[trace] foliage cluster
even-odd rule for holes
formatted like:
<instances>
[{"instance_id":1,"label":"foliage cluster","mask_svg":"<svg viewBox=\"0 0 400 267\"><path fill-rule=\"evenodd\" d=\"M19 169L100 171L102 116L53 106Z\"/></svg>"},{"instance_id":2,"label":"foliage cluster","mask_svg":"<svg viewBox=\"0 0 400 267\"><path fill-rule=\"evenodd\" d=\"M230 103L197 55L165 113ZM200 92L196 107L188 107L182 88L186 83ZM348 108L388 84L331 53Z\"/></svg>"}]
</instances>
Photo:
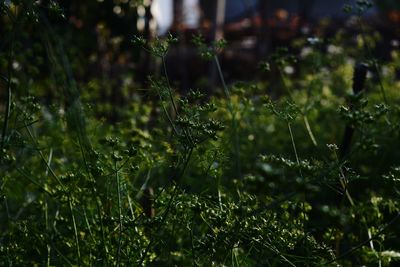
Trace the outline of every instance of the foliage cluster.
<instances>
[{"instance_id":1,"label":"foliage cluster","mask_svg":"<svg viewBox=\"0 0 400 267\"><path fill-rule=\"evenodd\" d=\"M54 1L49 1L49 6L41 6L35 2L24 0L0 3L1 15L9 21L3 40L5 50L0 55L2 97L0 167L0 266L42 265L47 266L77 265L88 266L314 266L391 265L400 259L399 229L400 159L400 84L398 74L400 53L393 49L389 62L377 62L371 54L379 35L361 31L348 45L342 30L331 40L300 38L292 45L301 52L293 54L287 49L280 49L260 64L260 71L274 73L276 91L271 91L271 81L226 84L217 54L228 44L222 41L209 45L198 35L194 39L201 54L216 63L223 94L212 96L202 94L200 90L192 90L186 95L179 95L170 83L165 62L168 49L177 40L171 36L149 42L138 36L132 40L161 61L163 71L149 78L150 90L155 96L146 101L137 95L131 96L129 104L119 109L120 118L114 125L97 117L113 108L98 104L89 89L96 85L76 84L65 50L43 14L47 7L59 12ZM43 27L41 39L31 41L25 27ZM367 1L358 1L357 11L367 7ZM354 69L355 62L364 62L360 72ZM51 104L46 101L48 94L52 95ZM20 54L21 47L32 46ZM45 69L51 75L42 75Z\"/></svg>"}]
</instances>

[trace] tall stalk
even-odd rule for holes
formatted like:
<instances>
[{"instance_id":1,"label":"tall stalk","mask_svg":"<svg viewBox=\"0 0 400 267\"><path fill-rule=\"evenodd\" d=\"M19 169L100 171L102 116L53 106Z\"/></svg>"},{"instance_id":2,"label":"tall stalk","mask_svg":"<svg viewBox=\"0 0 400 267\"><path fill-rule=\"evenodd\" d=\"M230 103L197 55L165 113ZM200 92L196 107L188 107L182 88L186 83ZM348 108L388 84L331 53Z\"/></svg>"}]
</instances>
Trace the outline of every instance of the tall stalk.
<instances>
[{"instance_id":1,"label":"tall stalk","mask_svg":"<svg viewBox=\"0 0 400 267\"><path fill-rule=\"evenodd\" d=\"M74 232L75 241L77 258L78 262L78 266L82 265L81 264L81 255L79 241L78 232L77 228L76 221L73 209L71 196L69 194L68 198L68 202L69 208L71 215Z\"/></svg>"},{"instance_id":2,"label":"tall stalk","mask_svg":"<svg viewBox=\"0 0 400 267\"><path fill-rule=\"evenodd\" d=\"M12 95L12 71L13 67L12 67L14 55L14 44L16 36L16 29L18 24L19 18L15 19L12 15L12 13L7 10L11 21L13 22L12 26L12 30L10 44L7 61L7 78L2 77L6 84L7 89L6 102L4 116L0 146L0 158L3 156L2 152L5 144L10 115L11 111Z\"/></svg>"},{"instance_id":3,"label":"tall stalk","mask_svg":"<svg viewBox=\"0 0 400 267\"><path fill-rule=\"evenodd\" d=\"M222 71L219 60L217 55L215 53L214 58L214 60L217 67L218 74L222 84L225 96L227 100L228 105L228 109L232 119L231 120L232 127L233 131L234 139L235 155L236 167L238 175L241 176L241 172L240 153L240 146L238 129L238 125L236 117L236 113L232 104L231 99L231 95L229 89L226 84Z\"/></svg>"},{"instance_id":4,"label":"tall stalk","mask_svg":"<svg viewBox=\"0 0 400 267\"><path fill-rule=\"evenodd\" d=\"M119 171L117 167L117 162L116 160L114 165L115 169L115 178L117 186L118 208L118 215L119 219L118 220L119 224L118 226L119 230L118 235L118 241L117 260L117 266L120 266L121 249L122 237L122 226L123 228L122 219L122 213L121 196L120 179L119 175Z\"/></svg>"},{"instance_id":5,"label":"tall stalk","mask_svg":"<svg viewBox=\"0 0 400 267\"><path fill-rule=\"evenodd\" d=\"M317 148L318 144L314 134L309 123L309 121L306 112L303 110L301 110L301 115L303 119L304 124L307 132L313 145ZM290 88L286 83L286 81L281 69L279 67L278 71L284 87L288 93L288 95L290 99L294 104L295 102Z\"/></svg>"}]
</instances>

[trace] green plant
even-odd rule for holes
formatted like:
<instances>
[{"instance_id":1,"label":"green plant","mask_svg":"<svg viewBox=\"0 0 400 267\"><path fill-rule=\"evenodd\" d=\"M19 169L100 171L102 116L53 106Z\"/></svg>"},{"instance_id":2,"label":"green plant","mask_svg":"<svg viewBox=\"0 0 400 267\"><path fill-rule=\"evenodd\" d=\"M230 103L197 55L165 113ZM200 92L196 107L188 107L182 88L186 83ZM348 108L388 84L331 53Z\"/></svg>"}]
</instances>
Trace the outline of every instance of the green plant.
<instances>
[{"instance_id":1,"label":"green plant","mask_svg":"<svg viewBox=\"0 0 400 267\"><path fill-rule=\"evenodd\" d=\"M128 105L117 107L116 103L97 102L98 96L84 90L102 90L98 77L88 82L74 79L74 66L69 65L68 52L38 3L29 1L12 1L13 6L1 3L2 20L7 20L7 53L0 53L1 79L6 93L1 96L0 219L0 265L164 266L313 266L394 265L399 259L399 157L400 101L398 93L400 86L395 74L400 60L395 50L389 62L378 63L366 47L346 43L348 33L340 30L331 41L320 38L298 38L292 46L300 49L298 54L288 49L280 49L260 65L263 71L279 76L278 82L268 81L225 83L218 53L228 44L222 40L208 46L200 35L194 38L201 54L216 64L223 94L207 95L196 89L183 96L175 89L168 74L166 57L169 50L178 40L171 35L150 41L136 36L133 41L158 60L162 68L148 79L150 99L134 94L126 96ZM40 67L25 54L16 60L32 66L12 69L24 39L32 40L27 46L44 45L50 75L39 77L28 68ZM20 9L35 11L37 23L43 29L37 41L27 13L13 12ZM103 118L114 107L120 116L113 123ZM43 98L50 90L55 96L49 103ZM12 14L21 15L19 22L8 20ZM378 40L364 31L364 39ZM354 68L354 61L370 63ZM359 1L358 7L367 7L365 1ZM346 129L350 129L350 138L346 138Z\"/></svg>"}]
</instances>

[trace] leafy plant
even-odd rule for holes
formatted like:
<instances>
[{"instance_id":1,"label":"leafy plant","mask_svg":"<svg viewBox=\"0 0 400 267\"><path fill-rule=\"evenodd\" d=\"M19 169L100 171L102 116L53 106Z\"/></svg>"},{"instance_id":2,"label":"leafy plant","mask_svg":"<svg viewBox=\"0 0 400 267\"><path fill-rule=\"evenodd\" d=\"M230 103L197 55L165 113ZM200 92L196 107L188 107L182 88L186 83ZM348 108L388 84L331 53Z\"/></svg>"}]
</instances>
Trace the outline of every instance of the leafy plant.
<instances>
[{"instance_id":1,"label":"leafy plant","mask_svg":"<svg viewBox=\"0 0 400 267\"><path fill-rule=\"evenodd\" d=\"M87 82L73 79L74 67L69 64L68 55L58 35L47 21L43 8L61 12L51 0L45 8L37 1L12 1L1 4L2 20L7 21L4 51L0 53L1 85L6 89L1 97L0 204L0 265L34 265L198 266L315 266L390 265L399 260L399 150L399 84L395 75L400 59L395 50L390 61L381 63L373 59L372 47L349 45L342 30L331 40L315 37L302 37L294 41L293 49L281 48L260 64L261 70L276 76L276 81L238 82L230 84L225 81L218 55L230 44L223 40L209 44L199 35L193 37L201 55L215 64L221 83L221 94L205 95L200 88L181 96L168 75L166 57L170 49L178 41L173 35L152 40L134 36L133 41L160 62L161 72L148 77L149 99L134 94L127 98L128 105L119 107L114 103L97 103L98 97L85 90L101 87L97 79ZM42 56L46 58L50 75L43 77L31 69L44 67L26 55L18 55L25 39L32 40L32 48L43 45ZM119 120L112 123L102 117L113 106L120 115ZM358 16L369 7L369 1L356 1ZM25 30L31 27L43 27L39 39L35 39L35 31ZM51 91L55 97L48 102L43 98ZM363 31L364 40L376 38ZM15 61L28 64L19 69ZM370 64L353 65L366 61Z\"/></svg>"}]
</instances>

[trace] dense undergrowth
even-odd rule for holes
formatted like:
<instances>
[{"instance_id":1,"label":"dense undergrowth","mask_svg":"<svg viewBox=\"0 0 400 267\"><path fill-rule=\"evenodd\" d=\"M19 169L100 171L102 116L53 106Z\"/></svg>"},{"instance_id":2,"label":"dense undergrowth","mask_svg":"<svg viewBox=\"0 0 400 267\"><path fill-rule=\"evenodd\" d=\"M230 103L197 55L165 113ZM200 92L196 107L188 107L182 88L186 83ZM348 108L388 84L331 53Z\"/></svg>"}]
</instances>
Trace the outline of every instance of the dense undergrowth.
<instances>
[{"instance_id":1,"label":"dense undergrowth","mask_svg":"<svg viewBox=\"0 0 400 267\"><path fill-rule=\"evenodd\" d=\"M8 24L0 57L2 94L0 188L0 266L62 266L66 265L99 266L107 265L140 266L317 266L390 265L400 259L399 227L400 135L399 77L400 53L393 49L387 62L379 62L373 58L374 43L379 41L379 34L368 34L364 27L350 42L345 31L339 31L334 39L300 38L292 44L300 53L293 55L286 49L280 49L260 64L260 72L272 73L272 80L250 83L224 84L223 68L218 62L218 53L226 44L222 41L209 45L198 35L194 39L201 55L218 65L221 87L214 96L203 95L200 89L180 96L170 84L167 68L149 78L151 97L146 100L136 94L127 96L129 104L119 108L110 103L97 103L96 81L79 85L75 82L66 52L58 35L53 31L41 9L29 0L13 5L1 4L1 11ZM164 64L168 49L177 40L171 37L150 42L136 36L133 41ZM41 27L40 38L27 43L33 30L24 32L25 27ZM108 112L118 112L118 120L112 124L98 116ZM353 7L359 16L368 5L367 1L360 1ZM40 71L37 54L49 65ZM51 104L45 97L51 94ZM55 13L58 6L50 6Z\"/></svg>"}]
</instances>

